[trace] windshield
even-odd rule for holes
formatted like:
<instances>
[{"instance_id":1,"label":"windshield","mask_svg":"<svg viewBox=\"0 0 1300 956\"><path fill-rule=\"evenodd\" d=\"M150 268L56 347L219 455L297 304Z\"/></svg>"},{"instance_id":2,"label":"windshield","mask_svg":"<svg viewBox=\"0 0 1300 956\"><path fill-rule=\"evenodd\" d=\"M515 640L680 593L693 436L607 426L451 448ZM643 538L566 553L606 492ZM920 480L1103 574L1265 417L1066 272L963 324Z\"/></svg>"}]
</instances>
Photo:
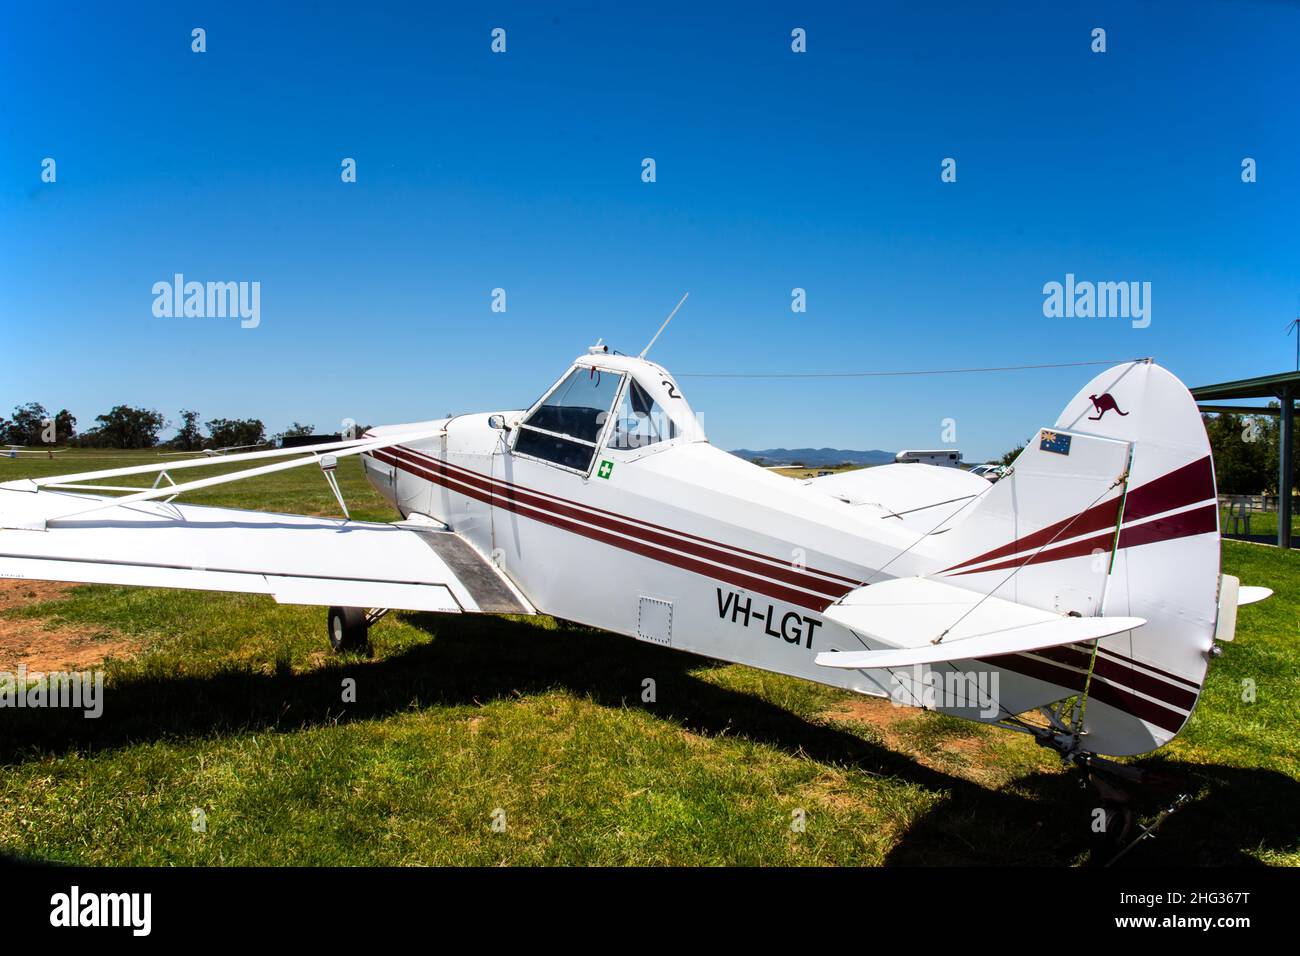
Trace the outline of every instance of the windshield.
<instances>
[{"instance_id":1,"label":"windshield","mask_svg":"<svg viewBox=\"0 0 1300 956\"><path fill-rule=\"evenodd\" d=\"M564 380L521 425L514 447L515 452L579 472L588 472L593 462L597 443L603 431L623 378L621 373L603 371L593 367L581 367L573 370Z\"/></svg>"},{"instance_id":2,"label":"windshield","mask_svg":"<svg viewBox=\"0 0 1300 956\"><path fill-rule=\"evenodd\" d=\"M579 368L570 373L564 381L523 424L594 443L599 437L621 382L621 375L592 368Z\"/></svg>"}]
</instances>

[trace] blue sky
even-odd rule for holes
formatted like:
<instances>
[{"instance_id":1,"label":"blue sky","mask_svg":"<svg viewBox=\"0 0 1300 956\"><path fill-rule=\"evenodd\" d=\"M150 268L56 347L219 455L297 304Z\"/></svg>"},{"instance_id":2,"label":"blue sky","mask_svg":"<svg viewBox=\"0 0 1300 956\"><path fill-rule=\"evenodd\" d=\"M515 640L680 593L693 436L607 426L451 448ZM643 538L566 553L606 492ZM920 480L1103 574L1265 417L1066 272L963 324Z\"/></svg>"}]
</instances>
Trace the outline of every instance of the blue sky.
<instances>
[{"instance_id":1,"label":"blue sky","mask_svg":"<svg viewBox=\"0 0 1300 956\"><path fill-rule=\"evenodd\" d=\"M627 4L405 5L89 4L81 11L9 5L0 17L0 410L28 400L73 410L83 427L116 402L155 406L175 421L182 406L212 417L262 417L273 432L298 419L331 430L345 415L374 424L526 405L596 338L636 353L685 290L692 297L651 354L674 372L828 372L1013 365L1153 355L1191 385L1278 371L1295 363L1283 326L1300 312L1300 109L1300 6L1278 2L941 4ZM939 441L941 419L952 417L968 460L999 454L1056 415L1094 370L1063 369L931 378L787 380L682 378L683 389L719 446L929 447ZM220 318L155 318L151 287L178 272L193 280L261 282L261 324L254 330ZM1069 273L1096 281L1150 281L1152 321L1043 317L1043 285ZM357 183L340 182L341 158L357 159ZM191 28L207 29L207 53L191 53ZM807 289L807 313L790 312L792 288ZM1107 52L1090 52L1092 28L1107 29ZM790 51L792 28L806 29L808 53ZM506 29L507 53L490 52L492 28ZM943 158L957 159L957 182L939 181ZM1241 182L1242 158L1257 160L1258 182ZM491 289L506 289L508 312L491 312ZM41 182L42 158L57 160L57 183ZM641 182L642 158L656 159L657 182Z\"/></svg>"}]
</instances>

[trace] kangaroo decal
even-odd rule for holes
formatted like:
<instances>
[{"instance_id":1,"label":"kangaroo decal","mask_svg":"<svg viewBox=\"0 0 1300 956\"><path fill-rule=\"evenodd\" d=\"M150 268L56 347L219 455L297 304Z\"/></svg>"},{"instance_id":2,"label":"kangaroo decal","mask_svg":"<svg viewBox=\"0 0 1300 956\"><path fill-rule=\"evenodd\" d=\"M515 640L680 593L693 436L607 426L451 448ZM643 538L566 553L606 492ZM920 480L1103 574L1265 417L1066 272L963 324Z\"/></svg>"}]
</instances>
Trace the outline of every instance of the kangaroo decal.
<instances>
[{"instance_id":1,"label":"kangaroo decal","mask_svg":"<svg viewBox=\"0 0 1300 956\"><path fill-rule=\"evenodd\" d=\"M1101 419L1107 411L1114 410L1121 416L1127 416L1128 413L1120 410L1114 398L1108 393L1103 393L1101 396L1093 395L1088 396L1092 402L1097 414L1093 416L1088 416L1089 420L1097 421Z\"/></svg>"}]
</instances>

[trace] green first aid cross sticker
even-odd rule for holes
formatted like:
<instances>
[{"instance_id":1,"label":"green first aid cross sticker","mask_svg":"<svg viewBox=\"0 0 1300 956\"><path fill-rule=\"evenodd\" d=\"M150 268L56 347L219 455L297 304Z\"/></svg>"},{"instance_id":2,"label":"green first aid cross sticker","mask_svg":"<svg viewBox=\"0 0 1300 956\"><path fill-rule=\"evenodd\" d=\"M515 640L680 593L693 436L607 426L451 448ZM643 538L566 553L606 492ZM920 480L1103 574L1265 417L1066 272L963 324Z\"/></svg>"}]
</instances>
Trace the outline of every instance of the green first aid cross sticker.
<instances>
[{"instance_id":1,"label":"green first aid cross sticker","mask_svg":"<svg viewBox=\"0 0 1300 956\"><path fill-rule=\"evenodd\" d=\"M612 473L613 466L613 462L609 460L602 460L597 473L598 477L604 479L609 479Z\"/></svg>"}]
</instances>

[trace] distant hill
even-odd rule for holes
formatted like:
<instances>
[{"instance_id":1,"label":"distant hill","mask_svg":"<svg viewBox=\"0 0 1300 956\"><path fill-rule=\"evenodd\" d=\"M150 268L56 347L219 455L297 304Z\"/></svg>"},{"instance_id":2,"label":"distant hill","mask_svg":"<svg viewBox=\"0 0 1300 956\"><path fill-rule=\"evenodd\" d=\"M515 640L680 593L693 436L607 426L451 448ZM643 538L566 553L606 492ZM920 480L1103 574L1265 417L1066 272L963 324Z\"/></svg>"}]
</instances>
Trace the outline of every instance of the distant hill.
<instances>
[{"instance_id":1,"label":"distant hill","mask_svg":"<svg viewBox=\"0 0 1300 956\"><path fill-rule=\"evenodd\" d=\"M796 449L775 448L762 450L737 449L730 453L747 460L767 465L776 465L800 462L809 467L824 467L847 463L858 465L877 465L895 462L895 453L876 449L870 450L848 450L828 448L800 448Z\"/></svg>"}]
</instances>

